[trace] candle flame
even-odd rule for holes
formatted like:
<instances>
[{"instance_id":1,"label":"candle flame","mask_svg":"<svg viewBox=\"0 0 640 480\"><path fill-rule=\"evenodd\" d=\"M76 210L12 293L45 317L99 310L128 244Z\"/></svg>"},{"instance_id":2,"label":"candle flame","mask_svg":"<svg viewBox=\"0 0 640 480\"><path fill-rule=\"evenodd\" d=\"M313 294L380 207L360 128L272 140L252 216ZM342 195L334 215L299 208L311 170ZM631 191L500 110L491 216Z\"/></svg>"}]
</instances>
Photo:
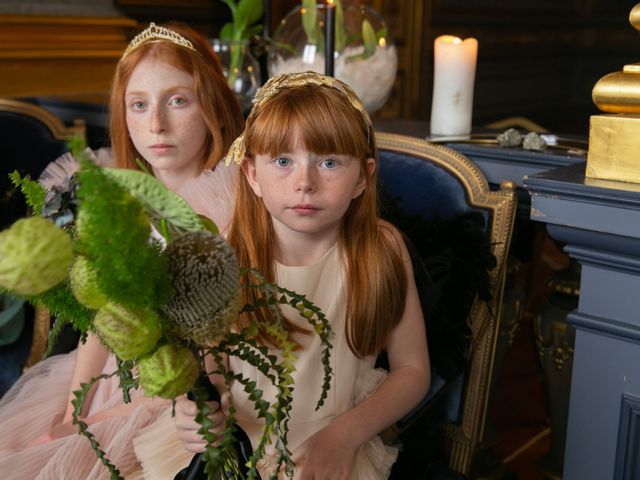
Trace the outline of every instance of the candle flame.
<instances>
[{"instance_id":1,"label":"candle flame","mask_svg":"<svg viewBox=\"0 0 640 480\"><path fill-rule=\"evenodd\" d=\"M452 41L454 44L458 44L462 43L462 40L458 37L454 37Z\"/></svg>"},{"instance_id":2,"label":"candle flame","mask_svg":"<svg viewBox=\"0 0 640 480\"><path fill-rule=\"evenodd\" d=\"M327 0L327 5L329 6L333 6L335 2L335 0Z\"/></svg>"},{"instance_id":3,"label":"candle flame","mask_svg":"<svg viewBox=\"0 0 640 480\"><path fill-rule=\"evenodd\" d=\"M383 48L384 47L386 46L386 39L383 37L381 37L378 41L378 45Z\"/></svg>"}]
</instances>

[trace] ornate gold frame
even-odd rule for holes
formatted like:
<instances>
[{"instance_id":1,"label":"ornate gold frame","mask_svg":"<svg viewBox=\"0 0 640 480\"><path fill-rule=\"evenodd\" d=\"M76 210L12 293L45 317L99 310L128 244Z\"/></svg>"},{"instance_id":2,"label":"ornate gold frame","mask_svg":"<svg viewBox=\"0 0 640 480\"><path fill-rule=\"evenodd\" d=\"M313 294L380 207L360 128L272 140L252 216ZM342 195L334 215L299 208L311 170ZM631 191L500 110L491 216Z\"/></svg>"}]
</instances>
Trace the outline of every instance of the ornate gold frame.
<instances>
[{"instance_id":1,"label":"ornate gold frame","mask_svg":"<svg viewBox=\"0 0 640 480\"><path fill-rule=\"evenodd\" d=\"M41 122L51 131L54 138L58 140L69 140L73 135L78 135L86 136L86 126L84 120L78 119L74 120L74 125L69 127L65 126L57 116L41 107L37 105L17 100L5 98L0 98L0 112L11 112L34 118Z\"/></svg>"},{"instance_id":2,"label":"ornate gold frame","mask_svg":"<svg viewBox=\"0 0 640 480\"><path fill-rule=\"evenodd\" d=\"M466 157L448 147L434 144L418 138L386 133L376 133L377 149L404 153L429 161L446 170L459 179L466 192L469 205L473 207L488 210L491 214L490 237L493 252L497 260L497 266L491 273L493 296L490 305L480 301L474 302L469 316L472 333L471 354L458 423L446 426L446 434L452 441L450 468L463 475L471 474L475 455L483 439L488 407L496 344L498 336L507 260L515 216L517 200L514 182L503 182L499 191L490 191L488 183L482 171Z\"/></svg>"},{"instance_id":3,"label":"ornate gold frame","mask_svg":"<svg viewBox=\"0 0 640 480\"><path fill-rule=\"evenodd\" d=\"M49 129L56 140L65 141L76 135L80 135L84 138L86 134L86 126L84 120L76 119L73 126L68 127L64 125L60 119L52 113L39 106L26 102L4 98L0 98L0 112L10 112L33 118L39 121ZM51 317L49 312L45 309L37 306L35 309L34 321L33 338L29 355L24 366L25 369L37 363L42 357L46 349L50 329Z\"/></svg>"}]
</instances>

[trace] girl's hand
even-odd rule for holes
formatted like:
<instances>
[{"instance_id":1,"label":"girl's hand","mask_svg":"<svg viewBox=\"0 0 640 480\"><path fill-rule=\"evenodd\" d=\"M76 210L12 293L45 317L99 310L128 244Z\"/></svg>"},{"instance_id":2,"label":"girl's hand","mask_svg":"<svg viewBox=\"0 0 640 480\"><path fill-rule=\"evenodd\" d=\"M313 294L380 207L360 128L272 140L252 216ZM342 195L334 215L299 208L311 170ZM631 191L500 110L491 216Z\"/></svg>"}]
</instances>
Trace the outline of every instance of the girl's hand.
<instances>
[{"instance_id":1,"label":"girl's hand","mask_svg":"<svg viewBox=\"0 0 640 480\"><path fill-rule=\"evenodd\" d=\"M353 436L345 429L340 426L339 422L334 421L310 437L297 449L292 458L297 468L301 470L300 480L348 480L354 465L355 457L359 445L355 445L352 440Z\"/></svg>"},{"instance_id":2,"label":"girl's hand","mask_svg":"<svg viewBox=\"0 0 640 480\"><path fill-rule=\"evenodd\" d=\"M204 452L206 444L198 430L200 429L200 425L196 423L195 418L198 413L196 403L184 395L177 398L175 412L175 423L179 438L182 442L185 449L194 453L200 453ZM218 402L212 401L208 402L212 409L210 418L214 425L213 431L216 433L223 433L225 416L222 411Z\"/></svg>"}]
</instances>

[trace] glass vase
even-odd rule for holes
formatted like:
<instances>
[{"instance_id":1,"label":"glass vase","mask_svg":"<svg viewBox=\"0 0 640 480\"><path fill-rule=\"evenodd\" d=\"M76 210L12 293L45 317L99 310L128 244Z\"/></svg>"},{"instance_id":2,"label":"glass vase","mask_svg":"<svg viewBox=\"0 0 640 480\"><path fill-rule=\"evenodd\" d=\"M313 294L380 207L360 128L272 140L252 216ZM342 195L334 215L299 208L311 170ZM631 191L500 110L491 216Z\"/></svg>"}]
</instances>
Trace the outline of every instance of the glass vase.
<instances>
[{"instance_id":1,"label":"glass vase","mask_svg":"<svg viewBox=\"0 0 640 480\"><path fill-rule=\"evenodd\" d=\"M213 49L218 55L222 63L223 71L229 86L238 100L244 114L250 110L252 100L256 92L260 85L261 77L260 65L249 49L249 43L247 40L243 41L234 41L230 40L212 39L212 45Z\"/></svg>"},{"instance_id":2,"label":"glass vase","mask_svg":"<svg viewBox=\"0 0 640 480\"><path fill-rule=\"evenodd\" d=\"M367 6L344 6L342 16L336 14L335 31L334 72L336 77L351 86L363 102L368 112L373 113L383 106L387 99L394 83L397 71L397 52L386 25L376 11ZM311 12L300 7L290 11L275 30L268 58L269 76L285 73L311 71L323 74L325 65L324 44L325 5L317 5L317 11ZM312 21L314 14L317 21Z\"/></svg>"}]
</instances>

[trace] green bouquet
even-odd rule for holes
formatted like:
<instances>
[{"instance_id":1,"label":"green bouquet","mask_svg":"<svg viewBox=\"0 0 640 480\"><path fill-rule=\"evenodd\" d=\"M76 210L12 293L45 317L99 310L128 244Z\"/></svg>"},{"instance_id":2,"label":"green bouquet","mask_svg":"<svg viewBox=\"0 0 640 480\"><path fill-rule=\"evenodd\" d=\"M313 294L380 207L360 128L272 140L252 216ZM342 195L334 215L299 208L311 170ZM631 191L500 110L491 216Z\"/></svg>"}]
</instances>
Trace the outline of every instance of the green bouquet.
<instances>
[{"instance_id":1,"label":"green bouquet","mask_svg":"<svg viewBox=\"0 0 640 480\"><path fill-rule=\"evenodd\" d=\"M199 410L200 432L207 444L204 456L208 478L243 478L234 447L236 427L232 406L221 435L213 433L207 415L207 394L200 380L213 373L221 374L228 386L239 381L254 403L257 414L265 423L263 434L246 467L248 479L257 478L256 463L264 454L266 445L271 442L278 450L278 466L291 476L294 468L286 446L294 367L294 348L277 305L293 305L322 339L324 377L318 409L326 398L332 374L329 362L332 331L323 313L303 296L266 281L257 271L239 268L235 253L210 221L197 215L185 201L150 175L142 171L101 168L88 159L80 142L70 144L81 169L64 184L47 191L36 182L11 173L12 182L23 191L34 215L17 221L0 235L0 290L23 296L33 304L47 308L56 319L49 338L50 349L63 325L69 323L85 337L88 332L95 333L117 358L118 370L110 375L101 375L82 385L75 393L73 422L87 438L114 480L122 478L116 466L111 463L79 415L93 382L118 374L125 403L130 401L130 389L143 388L145 395L171 399L191 391ZM227 370L222 360L224 355L236 356L256 367L276 386L276 401L267 402L253 380ZM248 315L261 308L268 308L274 320L268 324L251 321L248 327L240 329L237 321L241 313ZM262 294L254 305L241 305L241 288L258 289ZM280 349L280 360L258 340L267 337ZM213 358L216 371L206 371L205 357ZM152 226L160 235L150 235Z\"/></svg>"}]
</instances>

